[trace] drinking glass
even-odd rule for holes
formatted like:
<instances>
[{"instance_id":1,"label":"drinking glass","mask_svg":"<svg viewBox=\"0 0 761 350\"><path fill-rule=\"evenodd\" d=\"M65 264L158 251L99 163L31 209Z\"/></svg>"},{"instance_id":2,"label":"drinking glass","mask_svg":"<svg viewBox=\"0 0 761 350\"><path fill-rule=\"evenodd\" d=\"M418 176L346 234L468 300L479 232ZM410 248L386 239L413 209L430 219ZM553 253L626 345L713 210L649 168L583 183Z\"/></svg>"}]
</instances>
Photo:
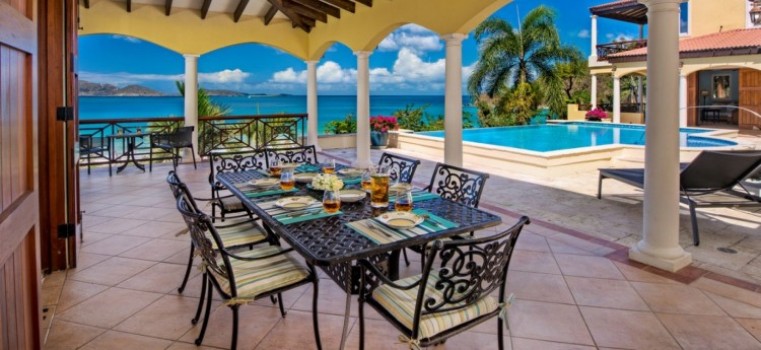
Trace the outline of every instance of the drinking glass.
<instances>
[{"instance_id":1,"label":"drinking glass","mask_svg":"<svg viewBox=\"0 0 761 350\"><path fill-rule=\"evenodd\" d=\"M322 169L325 174L334 174L335 172L335 160L332 160L328 163L323 164L323 165Z\"/></svg>"},{"instance_id":2,"label":"drinking glass","mask_svg":"<svg viewBox=\"0 0 761 350\"><path fill-rule=\"evenodd\" d=\"M412 210L413 206L413 200L412 191L408 189L403 189L396 192L395 207L395 211L406 211L408 212Z\"/></svg>"},{"instance_id":3,"label":"drinking glass","mask_svg":"<svg viewBox=\"0 0 761 350\"><path fill-rule=\"evenodd\" d=\"M325 190L323 197L323 207L326 213L333 213L337 212L340 208L341 203L340 200L340 195L339 191L329 190Z\"/></svg>"},{"instance_id":4,"label":"drinking glass","mask_svg":"<svg viewBox=\"0 0 761 350\"><path fill-rule=\"evenodd\" d=\"M295 186L295 180L293 172L293 170L287 169L289 170L282 169L284 170L281 170L280 182L280 186L282 190L287 191L292 190Z\"/></svg>"},{"instance_id":5,"label":"drinking glass","mask_svg":"<svg viewBox=\"0 0 761 350\"><path fill-rule=\"evenodd\" d=\"M372 170L370 169L366 169L363 173L361 179L361 189L367 192L371 192L372 188Z\"/></svg>"},{"instance_id":6,"label":"drinking glass","mask_svg":"<svg viewBox=\"0 0 761 350\"><path fill-rule=\"evenodd\" d=\"M381 208L389 206L389 183L390 179L387 167L378 166L375 169L371 176L371 207Z\"/></svg>"},{"instance_id":7,"label":"drinking glass","mask_svg":"<svg viewBox=\"0 0 761 350\"><path fill-rule=\"evenodd\" d=\"M276 158L270 161L270 167L269 169L271 176L276 177L281 176L281 171L282 169L278 160Z\"/></svg>"}]
</instances>

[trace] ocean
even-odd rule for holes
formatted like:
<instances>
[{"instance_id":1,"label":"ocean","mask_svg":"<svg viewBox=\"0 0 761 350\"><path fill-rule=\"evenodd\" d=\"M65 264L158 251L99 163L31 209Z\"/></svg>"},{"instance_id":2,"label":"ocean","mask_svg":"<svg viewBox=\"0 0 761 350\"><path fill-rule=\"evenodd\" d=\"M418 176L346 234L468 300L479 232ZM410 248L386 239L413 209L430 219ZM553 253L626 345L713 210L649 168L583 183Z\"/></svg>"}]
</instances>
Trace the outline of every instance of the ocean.
<instances>
[{"instance_id":1,"label":"ocean","mask_svg":"<svg viewBox=\"0 0 761 350\"><path fill-rule=\"evenodd\" d=\"M79 98L79 112L80 120L130 118L161 117L170 117L183 116L183 98L178 96L160 97L83 97ZM306 113L306 97L293 95L277 96L225 97L216 96L212 97L214 101L231 109L230 115L246 115L292 113ZM406 105L427 106L426 112L432 115L444 115L444 96L384 96L370 96L370 115L391 115L395 110L403 109ZM318 98L319 129L322 134L327 123L331 121L344 119L347 114L356 115L356 96L342 96L324 95ZM463 96L463 110L476 116L476 108L471 106L469 96Z\"/></svg>"}]
</instances>

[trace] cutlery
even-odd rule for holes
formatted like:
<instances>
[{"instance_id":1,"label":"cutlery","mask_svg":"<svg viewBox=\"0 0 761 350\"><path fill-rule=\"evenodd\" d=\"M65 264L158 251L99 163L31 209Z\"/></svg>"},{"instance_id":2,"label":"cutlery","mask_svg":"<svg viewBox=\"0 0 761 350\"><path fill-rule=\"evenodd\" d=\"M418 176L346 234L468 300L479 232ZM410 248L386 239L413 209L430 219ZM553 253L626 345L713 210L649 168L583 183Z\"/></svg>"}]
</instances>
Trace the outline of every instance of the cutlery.
<instances>
[{"instance_id":1,"label":"cutlery","mask_svg":"<svg viewBox=\"0 0 761 350\"><path fill-rule=\"evenodd\" d=\"M293 218L317 214L323 209L319 209L321 210L316 210L306 211L299 213L294 213L286 215L286 217Z\"/></svg>"},{"instance_id":2,"label":"cutlery","mask_svg":"<svg viewBox=\"0 0 761 350\"><path fill-rule=\"evenodd\" d=\"M376 226L375 225L375 224L370 221L367 221L366 220L365 225L373 231L376 232L380 233L385 236L393 239L394 237L388 233Z\"/></svg>"},{"instance_id":3,"label":"cutlery","mask_svg":"<svg viewBox=\"0 0 761 350\"><path fill-rule=\"evenodd\" d=\"M424 215L419 215L426 221L432 223L435 227L443 229L447 229L447 227L439 223L431 218L430 215L426 214L422 214Z\"/></svg>"}]
</instances>

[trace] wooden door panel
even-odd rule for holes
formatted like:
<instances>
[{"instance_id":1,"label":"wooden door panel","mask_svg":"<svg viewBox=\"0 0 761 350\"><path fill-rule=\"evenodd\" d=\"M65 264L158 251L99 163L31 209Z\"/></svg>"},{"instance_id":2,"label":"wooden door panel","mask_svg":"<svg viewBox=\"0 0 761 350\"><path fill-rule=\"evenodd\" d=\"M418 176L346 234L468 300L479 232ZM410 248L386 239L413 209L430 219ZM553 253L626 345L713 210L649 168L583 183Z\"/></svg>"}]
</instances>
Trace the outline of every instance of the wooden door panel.
<instances>
[{"instance_id":1,"label":"wooden door panel","mask_svg":"<svg viewBox=\"0 0 761 350\"><path fill-rule=\"evenodd\" d=\"M0 349L40 349L39 308L39 291L38 214L39 210L35 164L37 160L36 132L37 122L34 106L36 102L36 25L33 19L34 0L0 0L0 332L2 336Z\"/></svg>"},{"instance_id":2,"label":"wooden door panel","mask_svg":"<svg viewBox=\"0 0 761 350\"><path fill-rule=\"evenodd\" d=\"M739 115L739 125L741 129L749 129L755 127L761 128L761 118L752 112L761 114L761 71L749 69L740 69L740 93L739 104L741 108Z\"/></svg>"}]
</instances>

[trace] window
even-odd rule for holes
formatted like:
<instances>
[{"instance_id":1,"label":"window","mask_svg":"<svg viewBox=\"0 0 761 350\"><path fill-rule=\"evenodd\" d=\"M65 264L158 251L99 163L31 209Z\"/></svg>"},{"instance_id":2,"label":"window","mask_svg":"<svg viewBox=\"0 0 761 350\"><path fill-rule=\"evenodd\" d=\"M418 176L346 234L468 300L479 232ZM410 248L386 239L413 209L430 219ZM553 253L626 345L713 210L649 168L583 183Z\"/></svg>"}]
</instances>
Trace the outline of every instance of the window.
<instances>
[{"instance_id":1,"label":"window","mask_svg":"<svg viewBox=\"0 0 761 350\"><path fill-rule=\"evenodd\" d=\"M689 3L681 3L680 6L680 34L685 35L689 34L690 30L689 31L690 27L689 23L690 19L689 14Z\"/></svg>"}]
</instances>

